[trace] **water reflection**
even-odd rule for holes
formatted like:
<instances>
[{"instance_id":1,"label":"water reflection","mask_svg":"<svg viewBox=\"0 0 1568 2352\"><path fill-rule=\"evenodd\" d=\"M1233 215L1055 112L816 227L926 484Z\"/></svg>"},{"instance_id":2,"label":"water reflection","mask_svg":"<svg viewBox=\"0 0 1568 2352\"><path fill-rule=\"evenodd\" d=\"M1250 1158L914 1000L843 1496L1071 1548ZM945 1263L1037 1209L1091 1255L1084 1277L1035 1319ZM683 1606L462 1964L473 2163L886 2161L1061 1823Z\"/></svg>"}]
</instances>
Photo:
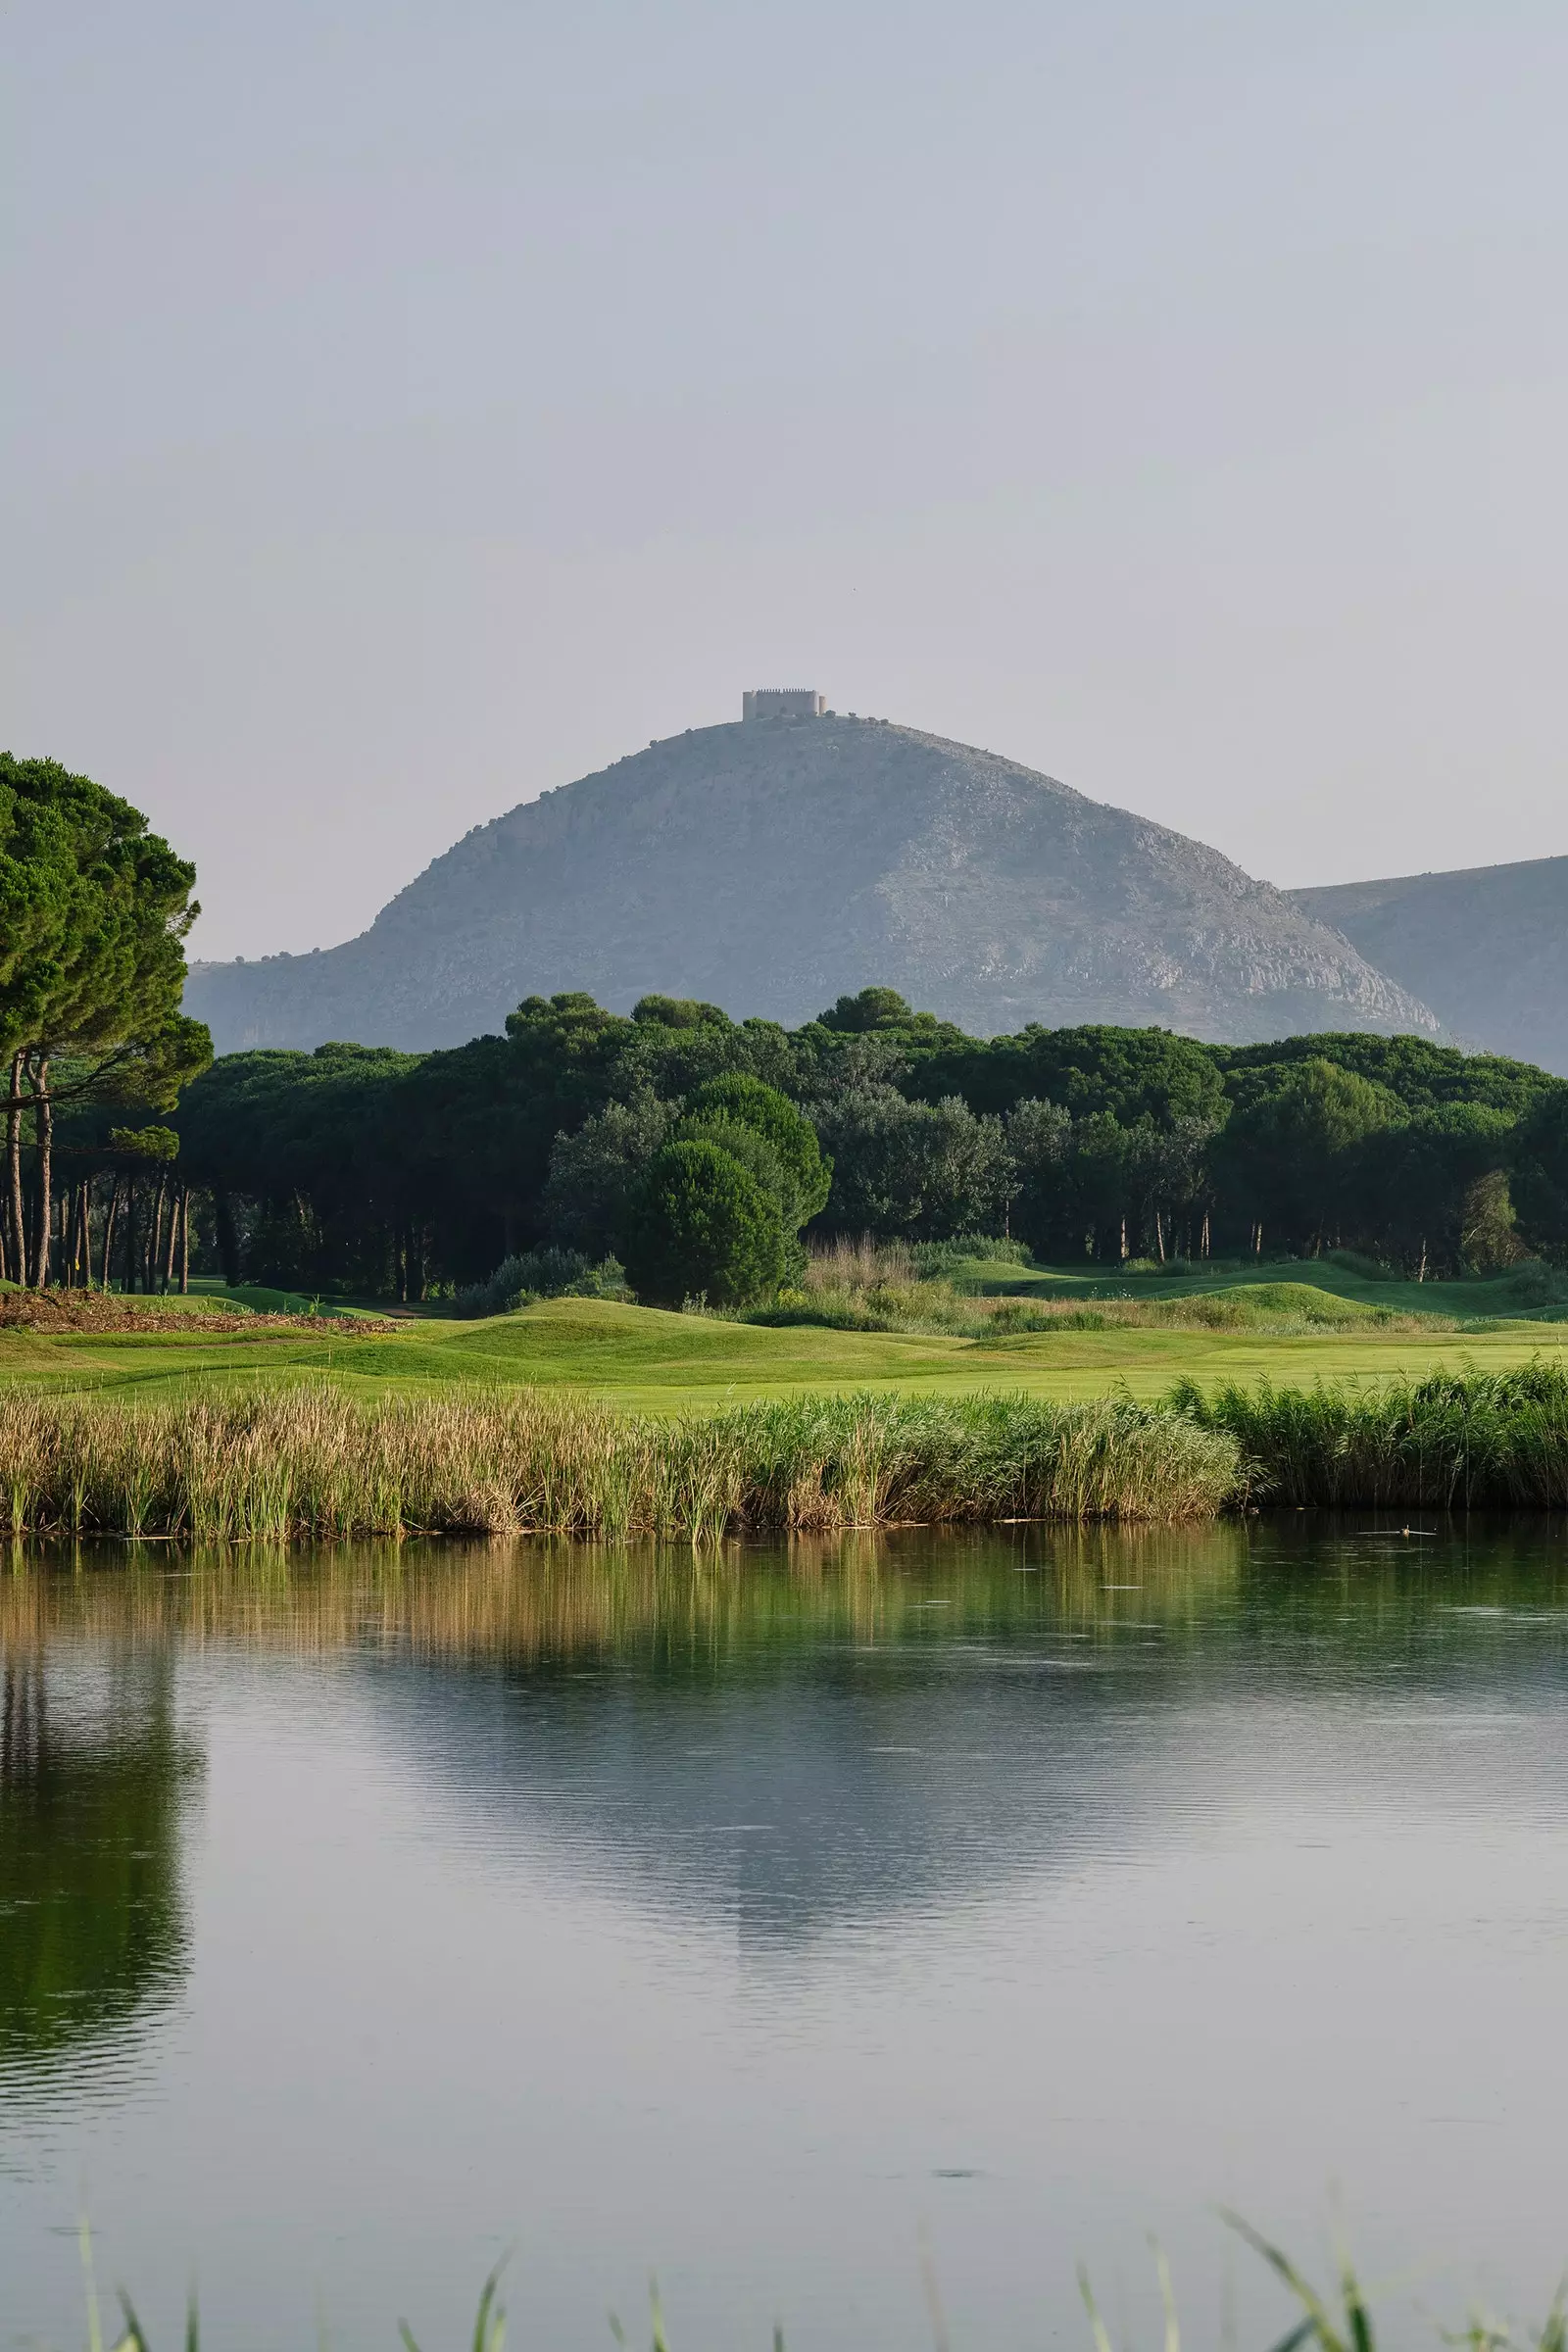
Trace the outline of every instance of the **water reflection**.
<instances>
[{"instance_id":1,"label":"water reflection","mask_svg":"<svg viewBox=\"0 0 1568 2352\"><path fill-rule=\"evenodd\" d=\"M423 2341L457 2327L505 2231L526 2230L516 2308L542 2341L599 2346L605 2303L634 2309L649 2261L676 2290L684 2341L763 2342L776 2313L795 2341L872 2352L919 2338L915 2227L932 2218L955 2314L971 2338L1074 2341L1073 2263L1106 2274L1157 2227L1200 2328L1214 2310L1212 2199L1228 2196L1309 2251L1326 2181L1344 2177L1369 2270L1391 2269L1445 2243L1494 2255L1527 2306L1544 2303L1560 2261L1561 1962L1568 1949L1568 1542L1544 1522L1413 1534L1300 1517L1194 1531L847 1539L715 1554L496 1544L177 1560L122 1551L25 1563L0 1584L5 1704L0 1807L0 2256L17 2327L61 2341L80 2317L59 2239L81 2178L156 2337L174 2329L191 2261L234 2341L292 2340L324 2275L335 2343L379 2344L399 2308ZM135 2110L96 2096L141 2054ZM1241 2338L1271 2341L1285 2321L1270 2309ZM1156 2340L1153 2309L1125 2331Z\"/></svg>"},{"instance_id":2,"label":"water reflection","mask_svg":"<svg viewBox=\"0 0 1568 2352\"><path fill-rule=\"evenodd\" d=\"M173 1660L167 1648L135 1653L119 1641L110 1654L86 1661L60 1634L48 1587L26 1580L13 1586L0 1620L0 2088L10 2097L72 2071L77 2081L110 2082L132 2053L137 2031L161 2010L184 1974L187 1938L181 1888L180 1824L197 1760L173 1727Z\"/></svg>"},{"instance_id":3,"label":"water reflection","mask_svg":"<svg viewBox=\"0 0 1568 2352\"><path fill-rule=\"evenodd\" d=\"M78 1551L0 1583L0 1640L80 1637L137 1642L218 1641L303 1652L396 1651L429 1662L466 1660L525 1668L633 1662L681 1678L843 1641L895 1644L928 1636L939 1641L1058 1620L1104 1634L1151 1612L1175 1626L1233 1591L1251 1554L1244 1528L1221 1529L1078 1533L904 1538L859 1535L765 1546L729 1545L711 1556L680 1548L497 1544L343 1547L327 1553L227 1552L166 1565L122 1552Z\"/></svg>"},{"instance_id":4,"label":"water reflection","mask_svg":"<svg viewBox=\"0 0 1568 2352\"><path fill-rule=\"evenodd\" d=\"M843 1537L696 1555L688 1550L499 1544L217 1556L173 1564L82 1554L0 1585L0 1631L18 1727L3 1817L19 1855L7 1886L37 1885L0 1913L6 1984L60 1972L61 1992L11 1996L16 2046L100 2029L115 2013L115 1988L167 1981L179 1946L176 1814L191 1759L171 1726L173 1661L242 1652L325 1662L351 1674L388 1740L452 1807L447 1833L495 1863L517 1838L551 1846L557 1867L588 1883L613 1881L648 1905L729 1919L747 1950L926 1904L965 1899L1231 1802L1236 1748L1193 1728L1217 1710L1348 1705L1345 1753L1364 1759L1367 1736L1436 1720L1476 1731L1500 1674L1512 1704L1562 1678L1568 1613L1564 1543L1549 1526L1448 1524L1418 1533L1300 1517L1205 1529ZM113 1658L93 1714L45 1741L46 1669ZM1468 1762L1449 1745L1430 1758L1431 1788L1465 1802Z\"/></svg>"}]
</instances>

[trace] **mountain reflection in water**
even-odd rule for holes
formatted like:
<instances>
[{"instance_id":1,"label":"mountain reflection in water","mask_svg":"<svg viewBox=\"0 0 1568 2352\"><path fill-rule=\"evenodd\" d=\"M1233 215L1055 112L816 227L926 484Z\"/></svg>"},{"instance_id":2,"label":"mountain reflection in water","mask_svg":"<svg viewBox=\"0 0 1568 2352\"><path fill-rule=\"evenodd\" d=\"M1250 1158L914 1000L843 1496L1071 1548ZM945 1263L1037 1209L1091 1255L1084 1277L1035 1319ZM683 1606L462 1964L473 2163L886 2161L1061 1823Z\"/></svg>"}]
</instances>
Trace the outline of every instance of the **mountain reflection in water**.
<instances>
[{"instance_id":1,"label":"mountain reflection in water","mask_svg":"<svg viewBox=\"0 0 1568 2352\"><path fill-rule=\"evenodd\" d=\"M976 2343L1035 2328L1074 2343L1072 2263L1136 2251L1154 2225L1192 2278L1225 2194L1278 2228L1308 2229L1342 2165L1381 2199L1369 2262L1418 2260L1437 2242L1492 2255L1542 2304L1563 2254L1549 2160L1568 2073L1550 2030L1568 1936L1568 1544L1553 1525L1445 1526L1424 1537L1300 1516L1192 1530L920 1534L692 1550L443 1544L183 1559L122 1551L26 1563L0 1583L0 2255L20 2328L63 2341L77 2291L59 2244L81 2177L157 2337L172 2328L191 2262L258 2344L306 2326L322 2276L337 2344L379 2344L404 2307L420 2338L450 2332L506 2230L526 2223L518 2320L553 2342L598 2344L604 2302L633 2303L648 2261L676 2281L691 2342L764 2340L776 2310L795 2339L848 2352L919 2334L915 2226L935 2209L946 2288Z\"/></svg>"}]
</instances>

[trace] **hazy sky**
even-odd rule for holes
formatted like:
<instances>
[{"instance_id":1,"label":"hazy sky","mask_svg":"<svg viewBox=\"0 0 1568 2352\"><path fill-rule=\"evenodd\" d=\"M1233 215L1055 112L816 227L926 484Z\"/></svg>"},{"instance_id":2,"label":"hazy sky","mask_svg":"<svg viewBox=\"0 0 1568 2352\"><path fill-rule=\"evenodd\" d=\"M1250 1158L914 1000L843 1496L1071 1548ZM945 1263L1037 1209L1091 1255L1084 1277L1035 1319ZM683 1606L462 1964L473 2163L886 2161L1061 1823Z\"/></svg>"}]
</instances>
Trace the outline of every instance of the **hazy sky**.
<instances>
[{"instance_id":1,"label":"hazy sky","mask_svg":"<svg viewBox=\"0 0 1568 2352\"><path fill-rule=\"evenodd\" d=\"M746 683L817 684L834 704L977 741L1215 843L1251 870L1289 884L1564 852L1568 486L1568 9L1525 0L1265 0L1212 7L1168 0L800 0L789 10L731 0L426 0L15 2L5 16L4 743L56 756L132 797L200 866L205 956L335 942L468 826L662 734L736 714Z\"/></svg>"}]
</instances>

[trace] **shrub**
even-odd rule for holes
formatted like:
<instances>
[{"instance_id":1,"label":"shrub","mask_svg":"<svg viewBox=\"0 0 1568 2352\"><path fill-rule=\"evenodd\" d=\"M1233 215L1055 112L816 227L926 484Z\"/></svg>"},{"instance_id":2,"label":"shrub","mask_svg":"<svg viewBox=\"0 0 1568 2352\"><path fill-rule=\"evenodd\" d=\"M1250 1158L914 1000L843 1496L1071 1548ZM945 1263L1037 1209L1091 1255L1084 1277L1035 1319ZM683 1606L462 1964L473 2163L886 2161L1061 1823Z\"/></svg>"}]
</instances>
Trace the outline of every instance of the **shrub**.
<instances>
[{"instance_id":1,"label":"shrub","mask_svg":"<svg viewBox=\"0 0 1568 2352\"><path fill-rule=\"evenodd\" d=\"M638 1296L655 1304L675 1305L699 1296L715 1306L742 1305L766 1299L777 1291L784 1269L784 1228L777 1201L737 1157L711 1140L691 1140L668 1145L656 1156L630 1208L626 1266Z\"/></svg>"},{"instance_id":2,"label":"shrub","mask_svg":"<svg viewBox=\"0 0 1568 2352\"><path fill-rule=\"evenodd\" d=\"M914 1244L911 1254L915 1270L924 1277L939 1276L953 1272L969 1259L1025 1268L1033 1263L1030 1251L1021 1242L978 1233L961 1233L949 1241Z\"/></svg>"},{"instance_id":3,"label":"shrub","mask_svg":"<svg viewBox=\"0 0 1568 2352\"><path fill-rule=\"evenodd\" d=\"M509 1255L486 1281L457 1290L452 1308L459 1317L480 1317L510 1312L536 1299L564 1296L623 1298L627 1288L624 1270L614 1258L608 1256L595 1265L579 1252L544 1247L524 1253Z\"/></svg>"},{"instance_id":4,"label":"shrub","mask_svg":"<svg viewBox=\"0 0 1568 2352\"><path fill-rule=\"evenodd\" d=\"M1508 1303L1521 1308L1534 1309L1568 1303L1568 1275L1539 1258L1526 1258L1518 1261L1510 1270L1505 1292Z\"/></svg>"},{"instance_id":5,"label":"shrub","mask_svg":"<svg viewBox=\"0 0 1568 2352\"><path fill-rule=\"evenodd\" d=\"M1326 1252L1326 1262L1365 1282L1386 1282L1396 1279L1395 1270L1382 1260L1350 1249L1335 1248Z\"/></svg>"}]
</instances>

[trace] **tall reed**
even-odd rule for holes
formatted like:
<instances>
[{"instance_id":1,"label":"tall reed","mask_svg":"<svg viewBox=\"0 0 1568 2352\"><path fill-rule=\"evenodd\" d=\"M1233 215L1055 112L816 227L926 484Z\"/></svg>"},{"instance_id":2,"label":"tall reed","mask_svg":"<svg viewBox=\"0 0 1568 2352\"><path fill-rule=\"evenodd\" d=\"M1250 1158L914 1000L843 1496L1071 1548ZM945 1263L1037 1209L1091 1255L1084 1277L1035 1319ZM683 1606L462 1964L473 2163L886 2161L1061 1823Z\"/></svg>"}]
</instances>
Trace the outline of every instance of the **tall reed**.
<instances>
[{"instance_id":1,"label":"tall reed","mask_svg":"<svg viewBox=\"0 0 1568 2352\"><path fill-rule=\"evenodd\" d=\"M1237 1491L1240 1457L1235 1438L1181 1411L1117 1399L1059 1405L1002 1395L923 1399L901 1395L811 1396L668 1419L632 1415L559 1392L513 1390L360 1404L328 1385L270 1391L213 1391L149 1403L13 1391L0 1395L0 1535L110 1535L215 1543L395 1536L411 1531L715 1540L731 1532L1019 1519L1170 1522L1214 1517Z\"/></svg>"},{"instance_id":2,"label":"tall reed","mask_svg":"<svg viewBox=\"0 0 1568 2352\"><path fill-rule=\"evenodd\" d=\"M1472 1366L1365 1387L1321 1383L1309 1389L1227 1384L1206 1395L1191 1382L1180 1383L1166 1401L1207 1431L1233 1439L1248 1466L1253 1494L1278 1504L1443 1509L1498 1508L1568 1509L1568 1367L1540 1355L1523 1368L1487 1373Z\"/></svg>"}]
</instances>

